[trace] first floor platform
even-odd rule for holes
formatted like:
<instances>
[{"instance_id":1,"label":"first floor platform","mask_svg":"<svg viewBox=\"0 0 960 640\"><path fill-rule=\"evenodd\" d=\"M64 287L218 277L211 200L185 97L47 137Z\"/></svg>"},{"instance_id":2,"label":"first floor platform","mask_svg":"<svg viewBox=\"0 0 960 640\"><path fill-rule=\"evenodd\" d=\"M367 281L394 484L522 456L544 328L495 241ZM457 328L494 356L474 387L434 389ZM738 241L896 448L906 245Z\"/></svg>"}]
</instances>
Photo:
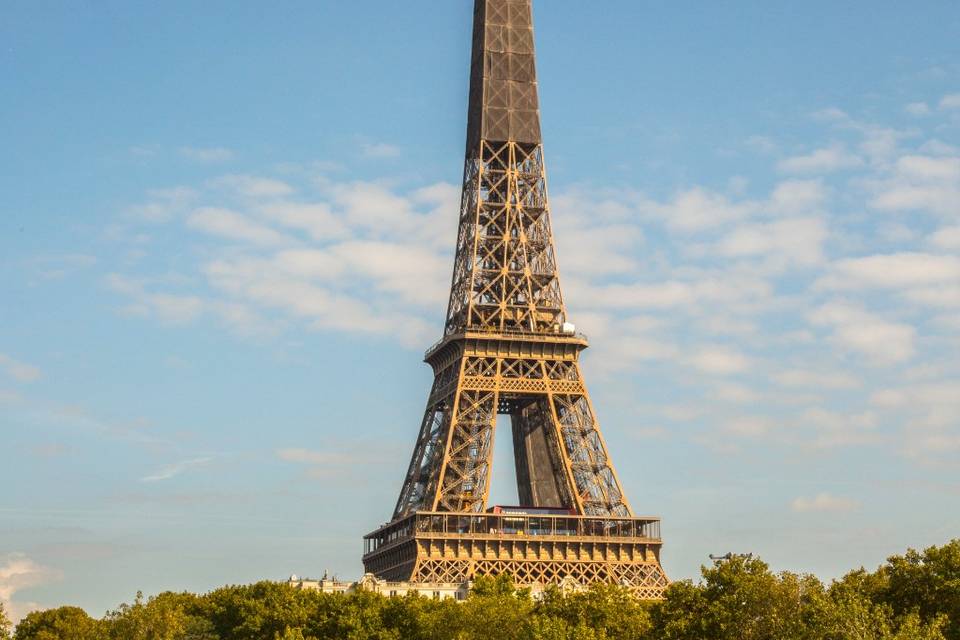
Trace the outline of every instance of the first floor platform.
<instances>
[{"instance_id":1,"label":"first floor platform","mask_svg":"<svg viewBox=\"0 0 960 640\"><path fill-rule=\"evenodd\" d=\"M623 518L527 513L518 510L499 513L418 512L384 526L364 537L365 551L363 559L365 571L383 580L419 583L466 583L482 575L510 574L518 585L544 588L548 586L583 587L598 582L628 587L643 599L659 599L669 582L660 564L661 539L658 518Z\"/></svg>"}]
</instances>

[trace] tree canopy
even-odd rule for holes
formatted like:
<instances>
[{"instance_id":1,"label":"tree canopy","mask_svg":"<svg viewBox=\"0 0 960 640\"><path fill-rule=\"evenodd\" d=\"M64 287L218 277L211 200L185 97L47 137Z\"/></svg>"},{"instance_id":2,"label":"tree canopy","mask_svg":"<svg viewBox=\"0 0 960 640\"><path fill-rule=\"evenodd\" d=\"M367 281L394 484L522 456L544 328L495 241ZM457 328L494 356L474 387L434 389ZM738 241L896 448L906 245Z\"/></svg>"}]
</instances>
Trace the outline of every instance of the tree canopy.
<instances>
[{"instance_id":1,"label":"tree canopy","mask_svg":"<svg viewBox=\"0 0 960 640\"><path fill-rule=\"evenodd\" d=\"M959 539L943 546L894 556L872 573L861 568L826 586L814 576L772 572L760 559L736 557L702 569L701 581L679 581L670 586L662 602L639 602L621 587L597 584L582 592L564 593L554 588L535 600L527 589L517 589L508 576L478 578L466 602L430 599L416 594L397 599L363 591L351 595L325 594L271 582L224 587L206 594L164 593L146 600L141 594L97 620L73 606L29 614L16 628L15 640L606 640L960 640L960 543ZM6 640L3 612L0 607L0 640Z\"/></svg>"},{"instance_id":2,"label":"tree canopy","mask_svg":"<svg viewBox=\"0 0 960 640\"><path fill-rule=\"evenodd\" d=\"M0 602L0 640L9 640L12 624L9 618L7 617L5 608L3 602Z\"/></svg>"}]
</instances>

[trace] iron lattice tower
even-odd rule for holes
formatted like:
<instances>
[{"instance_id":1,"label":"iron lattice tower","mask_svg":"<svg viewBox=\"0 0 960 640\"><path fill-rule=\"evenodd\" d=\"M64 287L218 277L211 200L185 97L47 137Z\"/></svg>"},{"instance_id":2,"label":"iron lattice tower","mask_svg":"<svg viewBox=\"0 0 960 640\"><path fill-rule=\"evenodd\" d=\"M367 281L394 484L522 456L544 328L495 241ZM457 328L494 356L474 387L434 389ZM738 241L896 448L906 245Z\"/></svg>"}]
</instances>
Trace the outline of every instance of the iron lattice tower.
<instances>
[{"instance_id":1,"label":"iron lattice tower","mask_svg":"<svg viewBox=\"0 0 960 640\"><path fill-rule=\"evenodd\" d=\"M560 287L549 209L536 77L531 0L476 0L464 181L455 261L444 336L424 357L436 374L419 434L391 523L366 536L365 569L385 579L424 582L464 582L479 574L511 573L520 584L611 582L632 587L643 597L657 598L668 583L659 561L659 519L634 517L608 453L577 361L587 342L568 322ZM499 414L510 414L520 507L487 511L496 423Z\"/></svg>"}]
</instances>

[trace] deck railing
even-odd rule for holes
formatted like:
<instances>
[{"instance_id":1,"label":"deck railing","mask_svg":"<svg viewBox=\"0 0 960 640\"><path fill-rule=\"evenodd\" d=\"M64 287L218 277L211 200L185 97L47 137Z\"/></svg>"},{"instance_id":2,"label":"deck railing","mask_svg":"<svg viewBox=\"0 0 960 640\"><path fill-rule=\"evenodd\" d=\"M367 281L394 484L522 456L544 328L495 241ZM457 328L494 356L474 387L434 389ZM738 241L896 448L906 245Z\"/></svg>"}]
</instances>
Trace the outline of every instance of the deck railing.
<instances>
[{"instance_id":1,"label":"deck railing","mask_svg":"<svg viewBox=\"0 0 960 640\"><path fill-rule=\"evenodd\" d=\"M482 327L467 327L462 331L452 334L446 335L431 346L424 354L427 359L449 339L456 336L461 336L471 334L479 334L488 335L493 338L502 337L510 339L531 339L553 337L561 336L559 337L575 338L586 342L589 339L585 333L578 331L571 333L565 333L558 329L551 331L533 331L499 330L494 328Z\"/></svg>"},{"instance_id":2,"label":"deck railing","mask_svg":"<svg viewBox=\"0 0 960 640\"><path fill-rule=\"evenodd\" d=\"M398 521L387 525L365 537L365 553L370 553L386 545L419 535L464 536L499 539L529 537L613 538L660 542L660 519L650 517L628 518L532 514L476 514L437 512L418 512Z\"/></svg>"}]
</instances>

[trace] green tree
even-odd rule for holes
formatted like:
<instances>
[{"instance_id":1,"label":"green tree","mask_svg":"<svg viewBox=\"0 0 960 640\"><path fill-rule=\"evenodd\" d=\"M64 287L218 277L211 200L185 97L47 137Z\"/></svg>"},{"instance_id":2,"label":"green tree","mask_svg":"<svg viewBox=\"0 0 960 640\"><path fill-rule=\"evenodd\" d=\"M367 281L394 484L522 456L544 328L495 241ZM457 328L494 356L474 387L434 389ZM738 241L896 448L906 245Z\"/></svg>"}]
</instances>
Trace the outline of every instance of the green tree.
<instances>
[{"instance_id":1,"label":"green tree","mask_svg":"<svg viewBox=\"0 0 960 640\"><path fill-rule=\"evenodd\" d=\"M854 585L839 582L833 584L828 591L821 592L812 598L806 618L808 628L817 631L817 638L824 640L879 640L892 638L894 628L894 618L892 610L884 605L875 603Z\"/></svg>"},{"instance_id":2,"label":"green tree","mask_svg":"<svg viewBox=\"0 0 960 640\"><path fill-rule=\"evenodd\" d=\"M0 640L9 640L11 636L12 623L8 617L7 617L5 608L2 602L0 602Z\"/></svg>"},{"instance_id":3,"label":"green tree","mask_svg":"<svg viewBox=\"0 0 960 640\"><path fill-rule=\"evenodd\" d=\"M563 618L550 615L539 614L531 618L526 625L526 632L528 640L605 640L609 637L614 638L617 636L607 636L604 631L591 628L584 621L572 624Z\"/></svg>"},{"instance_id":4,"label":"green tree","mask_svg":"<svg viewBox=\"0 0 960 640\"><path fill-rule=\"evenodd\" d=\"M307 631L308 620L321 627L330 613L322 608L320 604L328 601L329 595L297 590L285 584L269 582L260 582L252 585L224 587L204 596L198 606L199 613L212 624L217 635L223 640L262 640L284 634L288 628L305 630L304 636L326 637Z\"/></svg>"},{"instance_id":5,"label":"green tree","mask_svg":"<svg viewBox=\"0 0 960 640\"><path fill-rule=\"evenodd\" d=\"M536 607L537 613L552 619L562 619L572 631L580 626L582 630L576 633L585 634L587 629L598 633L602 636L627 640L641 639L646 638L652 627L648 605L636 599L627 589L618 586L597 583L590 586L586 591L563 594L558 588L547 591Z\"/></svg>"},{"instance_id":6,"label":"green tree","mask_svg":"<svg viewBox=\"0 0 960 640\"><path fill-rule=\"evenodd\" d=\"M84 610L77 607L66 606L55 609L30 613L18 624L14 636L14 640L103 640L103 626L101 622L91 618Z\"/></svg>"},{"instance_id":7,"label":"green tree","mask_svg":"<svg viewBox=\"0 0 960 640\"><path fill-rule=\"evenodd\" d=\"M457 638L461 640L526 640L530 637L529 624L533 614L533 603L529 589L517 589L510 575L502 574L495 577L481 577L476 580L469 598L460 607L460 614L454 622L459 626Z\"/></svg>"},{"instance_id":8,"label":"green tree","mask_svg":"<svg viewBox=\"0 0 960 640\"><path fill-rule=\"evenodd\" d=\"M805 637L804 613L811 599L824 590L822 584L813 576L799 576L789 573L773 574L767 565L758 559L736 558L702 570L703 584L697 585L687 582L677 583L668 588L664 601L654 607L653 615L656 633L665 640L780 640L800 639Z\"/></svg>"},{"instance_id":9,"label":"green tree","mask_svg":"<svg viewBox=\"0 0 960 640\"><path fill-rule=\"evenodd\" d=\"M303 634L302 630L299 628L293 628L287 627L282 634L278 633L274 636L275 640L307 640Z\"/></svg>"},{"instance_id":10,"label":"green tree","mask_svg":"<svg viewBox=\"0 0 960 640\"><path fill-rule=\"evenodd\" d=\"M905 555L891 557L886 565L879 570L886 582L886 588L881 591L880 599L890 605L899 616L917 612L921 622L931 622L944 616L944 636L950 640L960 640L960 538L940 547L931 547L921 552L910 549Z\"/></svg>"},{"instance_id":11,"label":"green tree","mask_svg":"<svg viewBox=\"0 0 960 640\"><path fill-rule=\"evenodd\" d=\"M929 622L923 622L918 614L911 613L901 619L898 627L894 634L891 636L891 640L944 640L945 636L942 632L943 625L947 622L946 618L941 616Z\"/></svg>"},{"instance_id":12,"label":"green tree","mask_svg":"<svg viewBox=\"0 0 960 640\"><path fill-rule=\"evenodd\" d=\"M212 624L197 613L199 609L199 598L191 594L164 593L144 601L142 594L138 592L133 604L123 604L117 609L107 614L105 620L110 638L117 640L217 640Z\"/></svg>"}]
</instances>

